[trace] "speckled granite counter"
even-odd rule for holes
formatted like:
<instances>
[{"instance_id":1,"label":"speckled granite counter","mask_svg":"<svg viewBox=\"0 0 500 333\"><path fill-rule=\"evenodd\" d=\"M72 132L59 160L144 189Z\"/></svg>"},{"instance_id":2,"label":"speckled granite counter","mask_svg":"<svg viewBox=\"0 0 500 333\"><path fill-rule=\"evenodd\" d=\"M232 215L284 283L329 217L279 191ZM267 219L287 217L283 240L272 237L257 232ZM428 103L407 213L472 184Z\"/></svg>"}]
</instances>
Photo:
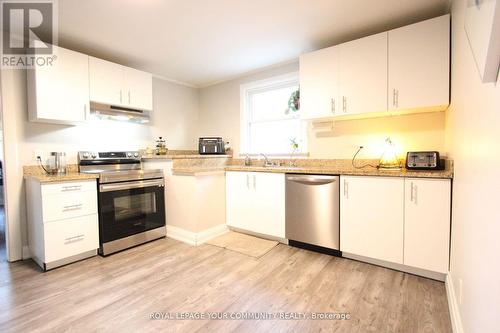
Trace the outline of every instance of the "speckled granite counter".
<instances>
[{"instance_id":1,"label":"speckled granite counter","mask_svg":"<svg viewBox=\"0 0 500 333\"><path fill-rule=\"evenodd\" d=\"M94 180L100 176L97 174L79 173L76 165L68 165L67 170L68 172L64 175L49 175L44 172L41 167L34 165L36 166L24 166L23 171L23 175L25 179L29 178L33 178L42 183L61 182L73 181Z\"/></svg>"},{"instance_id":2,"label":"speckled granite counter","mask_svg":"<svg viewBox=\"0 0 500 333\"><path fill-rule=\"evenodd\" d=\"M412 171L402 168L404 169L398 171L380 170L372 167L368 167L361 169L357 169L353 167L349 168L343 167L341 168L333 166L301 166L297 167L275 166L268 167L258 166L230 165L226 167L226 171L236 171L259 172L287 173L310 174L322 174L345 175L378 176L403 177L426 178L453 178L453 170L433 171Z\"/></svg>"}]
</instances>

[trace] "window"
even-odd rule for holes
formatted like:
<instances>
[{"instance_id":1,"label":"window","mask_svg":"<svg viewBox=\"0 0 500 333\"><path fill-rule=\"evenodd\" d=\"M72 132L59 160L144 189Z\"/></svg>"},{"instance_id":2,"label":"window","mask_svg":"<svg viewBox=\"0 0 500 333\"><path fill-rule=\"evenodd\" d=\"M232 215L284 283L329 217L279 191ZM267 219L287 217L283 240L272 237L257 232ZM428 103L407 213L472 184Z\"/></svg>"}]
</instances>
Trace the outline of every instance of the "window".
<instances>
[{"instance_id":1,"label":"window","mask_svg":"<svg viewBox=\"0 0 500 333\"><path fill-rule=\"evenodd\" d=\"M300 119L300 110L296 111L291 110L288 105L291 95L299 89L299 82L298 73L291 74L275 77L265 80L243 85L241 87L241 154L257 154L261 153L275 155L290 155L293 150L292 143L296 142L298 146L294 153L306 153L306 125Z\"/></svg>"}]
</instances>

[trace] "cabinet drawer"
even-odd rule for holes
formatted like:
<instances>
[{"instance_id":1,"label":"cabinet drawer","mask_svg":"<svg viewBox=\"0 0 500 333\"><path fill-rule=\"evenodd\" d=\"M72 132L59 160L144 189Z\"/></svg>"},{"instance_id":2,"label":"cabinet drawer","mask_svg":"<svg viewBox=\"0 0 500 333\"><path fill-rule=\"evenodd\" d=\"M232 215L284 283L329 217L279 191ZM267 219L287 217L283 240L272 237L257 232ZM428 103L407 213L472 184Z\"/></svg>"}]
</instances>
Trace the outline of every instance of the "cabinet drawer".
<instances>
[{"instance_id":1,"label":"cabinet drawer","mask_svg":"<svg viewBox=\"0 0 500 333\"><path fill-rule=\"evenodd\" d=\"M45 262L47 263L62 259L99 248L98 233L98 214L91 215L49 223L44 225L45 253Z\"/></svg>"},{"instance_id":2,"label":"cabinet drawer","mask_svg":"<svg viewBox=\"0 0 500 333\"><path fill-rule=\"evenodd\" d=\"M42 191L42 197L47 196L45 195L60 194L79 193L92 191L97 192L97 186L95 180L89 180L91 181L67 182L52 184L46 184L42 185L41 193Z\"/></svg>"},{"instance_id":3,"label":"cabinet drawer","mask_svg":"<svg viewBox=\"0 0 500 333\"><path fill-rule=\"evenodd\" d=\"M94 188L94 191L80 192L70 192L62 194L46 195L42 198L43 219L44 223L71 218L93 214L96 214L98 210L97 205L97 193Z\"/></svg>"}]
</instances>

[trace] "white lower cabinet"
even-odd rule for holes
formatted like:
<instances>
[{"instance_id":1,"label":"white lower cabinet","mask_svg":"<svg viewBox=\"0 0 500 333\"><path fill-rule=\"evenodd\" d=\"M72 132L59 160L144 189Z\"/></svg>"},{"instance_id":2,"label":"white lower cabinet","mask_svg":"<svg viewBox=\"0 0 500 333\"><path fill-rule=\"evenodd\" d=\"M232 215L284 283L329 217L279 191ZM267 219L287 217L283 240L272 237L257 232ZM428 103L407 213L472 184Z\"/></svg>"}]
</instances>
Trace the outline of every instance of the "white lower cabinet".
<instances>
[{"instance_id":1,"label":"white lower cabinet","mask_svg":"<svg viewBox=\"0 0 500 333\"><path fill-rule=\"evenodd\" d=\"M443 273L447 273L449 264L450 225L451 213L451 180L447 179L437 179L405 178L405 207L404 230L404 264L410 266L432 271Z\"/></svg>"},{"instance_id":2,"label":"white lower cabinet","mask_svg":"<svg viewBox=\"0 0 500 333\"><path fill-rule=\"evenodd\" d=\"M98 248L99 244L98 233L97 214L93 214L74 218L47 223L44 227L45 261L49 263L86 252L86 251Z\"/></svg>"},{"instance_id":3,"label":"white lower cabinet","mask_svg":"<svg viewBox=\"0 0 500 333\"><path fill-rule=\"evenodd\" d=\"M341 176L340 219L340 243L341 251L351 254L403 265L433 272L444 273L448 272L449 257L451 186L451 180L447 179L404 178L390 177L353 176Z\"/></svg>"},{"instance_id":4,"label":"white lower cabinet","mask_svg":"<svg viewBox=\"0 0 500 333\"><path fill-rule=\"evenodd\" d=\"M79 260L95 255L99 246L97 191L97 185L95 180L91 180L50 184L40 182L35 177L31 177L26 180L29 246L31 258L44 269L47 270Z\"/></svg>"},{"instance_id":5,"label":"white lower cabinet","mask_svg":"<svg viewBox=\"0 0 500 333\"><path fill-rule=\"evenodd\" d=\"M372 258L402 264L403 262L403 229L404 203L403 199L404 183L404 178L353 176L342 176L341 181L340 214L340 243L341 251Z\"/></svg>"},{"instance_id":6,"label":"white lower cabinet","mask_svg":"<svg viewBox=\"0 0 500 333\"><path fill-rule=\"evenodd\" d=\"M285 238L285 174L277 173L271 173L230 171L226 173L226 219L229 226L248 231L270 236L281 238Z\"/></svg>"}]
</instances>

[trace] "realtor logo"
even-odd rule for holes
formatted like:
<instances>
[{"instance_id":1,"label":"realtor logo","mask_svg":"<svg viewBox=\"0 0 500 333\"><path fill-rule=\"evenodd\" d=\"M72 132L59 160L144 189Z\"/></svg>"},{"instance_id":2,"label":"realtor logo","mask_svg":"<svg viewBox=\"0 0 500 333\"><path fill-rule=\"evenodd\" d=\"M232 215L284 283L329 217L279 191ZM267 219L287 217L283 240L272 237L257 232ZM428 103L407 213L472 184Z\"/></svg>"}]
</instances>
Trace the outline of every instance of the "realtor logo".
<instances>
[{"instance_id":1,"label":"realtor logo","mask_svg":"<svg viewBox=\"0 0 500 333\"><path fill-rule=\"evenodd\" d=\"M57 44L57 39L56 26L57 18L55 14L56 5L54 1L44 0L20 1L6 0L2 0L1 3L2 32L1 37L1 52L2 56L1 63L2 68L30 68L36 65L41 66L47 65L51 66L55 58L52 45Z\"/></svg>"}]
</instances>

